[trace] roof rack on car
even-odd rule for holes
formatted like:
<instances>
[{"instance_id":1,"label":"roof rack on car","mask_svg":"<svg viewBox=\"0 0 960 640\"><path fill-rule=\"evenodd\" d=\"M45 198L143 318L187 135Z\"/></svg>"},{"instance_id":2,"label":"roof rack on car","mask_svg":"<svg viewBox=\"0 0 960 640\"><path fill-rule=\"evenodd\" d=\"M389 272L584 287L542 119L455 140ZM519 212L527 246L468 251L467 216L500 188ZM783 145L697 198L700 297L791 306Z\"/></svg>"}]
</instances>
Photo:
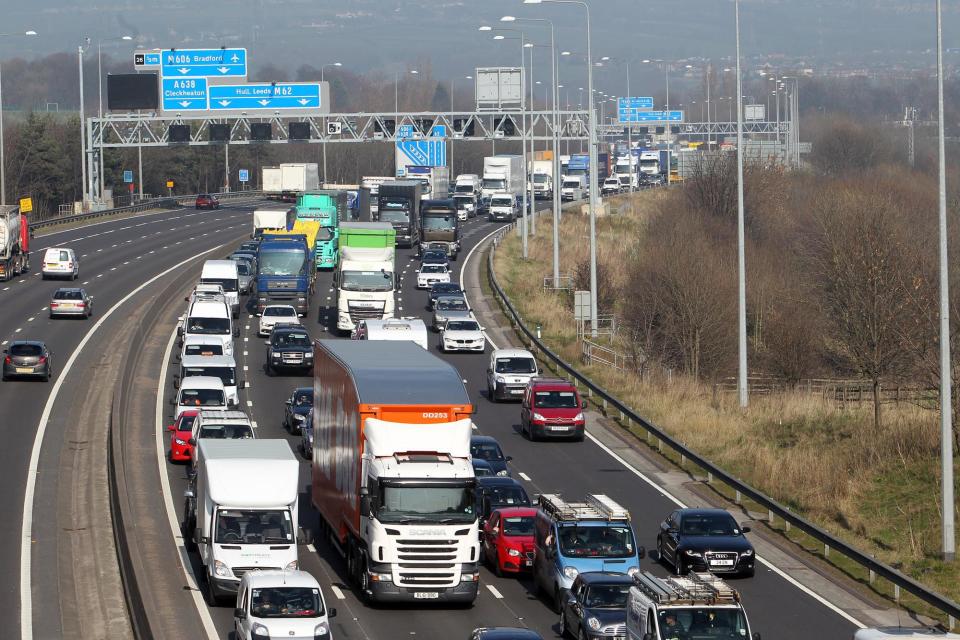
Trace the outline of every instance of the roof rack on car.
<instances>
[{"instance_id":1,"label":"roof rack on car","mask_svg":"<svg viewBox=\"0 0 960 640\"><path fill-rule=\"evenodd\" d=\"M648 572L636 572L633 577L635 586L651 599L658 603L665 604L734 604L740 602L740 594L720 578L706 572L700 573L692 572L685 576L675 576L660 578Z\"/></svg>"},{"instance_id":2,"label":"roof rack on car","mask_svg":"<svg viewBox=\"0 0 960 640\"><path fill-rule=\"evenodd\" d=\"M567 502L558 494L541 494L538 501L539 506L549 515L557 521L604 520L630 520L630 515L628 511L606 495L600 494L588 494L584 502Z\"/></svg>"}]
</instances>

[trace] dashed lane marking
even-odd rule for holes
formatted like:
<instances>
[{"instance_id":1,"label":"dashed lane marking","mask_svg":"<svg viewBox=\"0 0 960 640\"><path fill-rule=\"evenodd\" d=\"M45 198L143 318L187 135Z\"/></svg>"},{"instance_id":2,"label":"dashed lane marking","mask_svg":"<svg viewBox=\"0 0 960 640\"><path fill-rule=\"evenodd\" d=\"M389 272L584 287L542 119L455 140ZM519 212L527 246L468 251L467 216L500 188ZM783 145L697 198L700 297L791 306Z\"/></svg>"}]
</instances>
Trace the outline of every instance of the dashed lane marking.
<instances>
[{"instance_id":1,"label":"dashed lane marking","mask_svg":"<svg viewBox=\"0 0 960 640\"><path fill-rule=\"evenodd\" d=\"M519 472L518 475L524 480L528 482L532 481L530 477L526 474L522 472Z\"/></svg>"},{"instance_id":2,"label":"dashed lane marking","mask_svg":"<svg viewBox=\"0 0 960 640\"><path fill-rule=\"evenodd\" d=\"M503 595L492 585L489 584L485 586L495 598L499 599L503 599Z\"/></svg>"}]
</instances>

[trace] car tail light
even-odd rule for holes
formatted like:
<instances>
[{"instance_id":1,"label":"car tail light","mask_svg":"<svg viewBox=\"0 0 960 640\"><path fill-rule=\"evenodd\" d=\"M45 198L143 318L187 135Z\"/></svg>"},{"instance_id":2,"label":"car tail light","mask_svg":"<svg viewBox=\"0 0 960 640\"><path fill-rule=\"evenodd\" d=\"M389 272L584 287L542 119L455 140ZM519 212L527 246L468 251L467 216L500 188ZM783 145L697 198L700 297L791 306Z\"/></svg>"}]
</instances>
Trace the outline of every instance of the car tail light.
<instances>
[{"instance_id":1,"label":"car tail light","mask_svg":"<svg viewBox=\"0 0 960 640\"><path fill-rule=\"evenodd\" d=\"M9 355L5 357L4 361L6 364L10 364L12 363L12 359Z\"/></svg>"},{"instance_id":2,"label":"car tail light","mask_svg":"<svg viewBox=\"0 0 960 640\"><path fill-rule=\"evenodd\" d=\"M55 308L59 307L59 303L57 302L52 302L50 306L52 307L50 308Z\"/></svg>"},{"instance_id":3,"label":"car tail light","mask_svg":"<svg viewBox=\"0 0 960 640\"><path fill-rule=\"evenodd\" d=\"M43 364L45 363L47 359L46 356L40 356L38 360L38 364Z\"/></svg>"},{"instance_id":4,"label":"car tail light","mask_svg":"<svg viewBox=\"0 0 960 640\"><path fill-rule=\"evenodd\" d=\"M68 268L72 268L73 267L73 263L72 262L68 262L67 264Z\"/></svg>"},{"instance_id":5,"label":"car tail light","mask_svg":"<svg viewBox=\"0 0 960 640\"><path fill-rule=\"evenodd\" d=\"M85 302L81 301L81 302L76 303L76 306L78 306L82 308L85 307Z\"/></svg>"}]
</instances>

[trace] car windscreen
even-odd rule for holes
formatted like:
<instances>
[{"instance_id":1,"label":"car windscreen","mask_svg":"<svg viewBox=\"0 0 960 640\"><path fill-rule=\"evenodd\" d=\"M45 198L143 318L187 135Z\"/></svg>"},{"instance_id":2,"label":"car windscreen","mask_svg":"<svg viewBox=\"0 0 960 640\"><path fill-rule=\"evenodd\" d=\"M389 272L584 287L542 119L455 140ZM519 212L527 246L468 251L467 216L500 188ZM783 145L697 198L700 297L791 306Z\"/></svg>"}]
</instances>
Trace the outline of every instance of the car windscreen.
<instances>
[{"instance_id":1,"label":"car windscreen","mask_svg":"<svg viewBox=\"0 0 960 640\"><path fill-rule=\"evenodd\" d=\"M192 334L211 335L230 335L230 322L229 318L191 317L187 321L187 332Z\"/></svg>"},{"instance_id":2,"label":"car windscreen","mask_svg":"<svg viewBox=\"0 0 960 640\"><path fill-rule=\"evenodd\" d=\"M254 618L293 618L298 619L319 617L324 614L322 601L318 589L310 587L285 587L257 588L251 589L251 613Z\"/></svg>"},{"instance_id":3,"label":"car windscreen","mask_svg":"<svg viewBox=\"0 0 960 640\"><path fill-rule=\"evenodd\" d=\"M452 298L450 299L439 299L436 304L438 310L443 310L466 311L468 308L466 301L461 298Z\"/></svg>"},{"instance_id":4,"label":"car windscreen","mask_svg":"<svg viewBox=\"0 0 960 640\"><path fill-rule=\"evenodd\" d=\"M739 535L740 531L739 527L732 517L726 514L708 514L698 515L688 514L683 517L680 528L683 535L696 536L728 536Z\"/></svg>"},{"instance_id":5,"label":"car windscreen","mask_svg":"<svg viewBox=\"0 0 960 640\"><path fill-rule=\"evenodd\" d=\"M520 486L516 485L507 486L485 487L483 490L483 495L488 498L493 508L508 506L530 506L530 500L524 489Z\"/></svg>"},{"instance_id":6,"label":"car windscreen","mask_svg":"<svg viewBox=\"0 0 960 640\"><path fill-rule=\"evenodd\" d=\"M176 426L177 430L182 431L191 432L197 417L196 415L182 415L179 424Z\"/></svg>"},{"instance_id":7,"label":"car windscreen","mask_svg":"<svg viewBox=\"0 0 960 640\"><path fill-rule=\"evenodd\" d=\"M391 272L383 271L343 271L340 275L340 288L349 291L368 291L372 292L381 291L389 291L393 289L393 276Z\"/></svg>"},{"instance_id":8,"label":"car windscreen","mask_svg":"<svg viewBox=\"0 0 960 640\"><path fill-rule=\"evenodd\" d=\"M447 273L448 271L446 265L434 264L429 264L421 266L421 273Z\"/></svg>"},{"instance_id":9,"label":"car windscreen","mask_svg":"<svg viewBox=\"0 0 960 640\"><path fill-rule=\"evenodd\" d=\"M224 391L217 389L182 389L180 393L180 405L201 407L206 406L224 406L225 402Z\"/></svg>"},{"instance_id":10,"label":"car windscreen","mask_svg":"<svg viewBox=\"0 0 960 640\"><path fill-rule=\"evenodd\" d=\"M302 391L298 391L294 393L293 402L295 406L313 406L313 390L304 390Z\"/></svg>"},{"instance_id":11,"label":"car windscreen","mask_svg":"<svg viewBox=\"0 0 960 640\"><path fill-rule=\"evenodd\" d=\"M296 312L293 307L281 306L268 306L263 311L263 316L274 317L291 317L296 316Z\"/></svg>"},{"instance_id":12,"label":"car windscreen","mask_svg":"<svg viewBox=\"0 0 960 640\"><path fill-rule=\"evenodd\" d=\"M495 373L501 373L528 374L536 373L537 369L535 360L529 357L506 357L502 358L497 358L495 362Z\"/></svg>"},{"instance_id":13,"label":"car windscreen","mask_svg":"<svg viewBox=\"0 0 960 640\"><path fill-rule=\"evenodd\" d=\"M458 284L453 283L436 283L431 289L431 294L435 296L447 294L461 294L462 292Z\"/></svg>"},{"instance_id":14,"label":"car windscreen","mask_svg":"<svg viewBox=\"0 0 960 640\"><path fill-rule=\"evenodd\" d=\"M446 330L451 331L479 331L480 329L478 323L471 321L449 321L446 325Z\"/></svg>"},{"instance_id":15,"label":"car windscreen","mask_svg":"<svg viewBox=\"0 0 960 640\"><path fill-rule=\"evenodd\" d=\"M251 275L251 270L249 264L245 262L239 262L238 260L237 267L238 275L243 276L247 276Z\"/></svg>"},{"instance_id":16,"label":"car windscreen","mask_svg":"<svg viewBox=\"0 0 960 640\"><path fill-rule=\"evenodd\" d=\"M200 282L203 284L220 284L224 292L238 292L238 286L237 279L225 278L201 278Z\"/></svg>"},{"instance_id":17,"label":"car windscreen","mask_svg":"<svg viewBox=\"0 0 960 640\"><path fill-rule=\"evenodd\" d=\"M555 409L577 408L578 404L574 391L536 391L534 395L534 406L538 408Z\"/></svg>"},{"instance_id":18,"label":"car windscreen","mask_svg":"<svg viewBox=\"0 0 960 640\"><path fill-rule=\"evenodd\" d=\"M43 351L39 345L25 344L14 344L9 349L9 355L16 356L38 356L42 355Z\"/></svg>"},{"instance_id":19,"label":"car windscreen","mask_svg":"<svg viewBox=\"0 0 960 640\"><path fill-rule=\"evenodd\" d=\"M280 332L273 335L273 345L279 347L288 346L305 347L309 347L311 344L309 336L304 332Z\"/></svg>"},{"instance_id":20,"label":"car windscreen","mask_svg":"<svg viewBox=\"0 0 960 640\"><path fill-rule=\"evenodd\" d=\"M429 262L433 261L446 263L448 259L444 251L428 251L423 253L421 257L421 262Z\"/></svg>"},{"instance_id":21,"label":"car windscreen","mask_svg":"<svg viewBox=\"0 0 960 640\"><path fill-rule=\"evenodd\" d=\"M236 368L227 366L211 366L207 367L184 367L182 378L203 376L207 376L219 378L225 386L232 386L236 384Z\"/></svg>"},{"instance_id":22,"label":"car windscreen","mask_svg":"<svg viewBox=\"0 0 960 640\"><path fill-rule=\"evenodd\" d=\"M559 526L559 540L561 553L568 557L591 557L614 558L630 557L636 555L632 531L628 525L613 524L605 525L578 526L574 524Z\"/></svg>"},{"instance_id":23,"label":"car windscreen","mask_svg":"<svg viewBox=\"0 0 960 640\"><path fill-rule=\"evenodd\" d=\"M199 433L199 437L203 439L252 439L254 436L251 427L247 425L234 425L202 424Z\"/></svg>"},{"instance_id":24,"label":"car windscreen","mask_svg":"<svg viewBox=\"0 0 960 640\"><path fill-rule=\"evenodd\" d=\"M590 586L584 599L584 603L587 608L599 608L622 609L626 606L630 590L630 584L598 584Z\"/></svg>"},{"instance_id":25,"label":"car windscreen","mask_svg":"<svg viewBox=\"0 0 960 640\"><path fill-rule=\"evenodd\" d=\"M207 356L223 355L223 344L189 344L184 347L184 356L194 355Z\"/></svg>"},{"instance_id":26,"label":"car windscreen","mask_svg":"<svg viewBox=\"0 0 960 640\"><path fill-rule=\"evenodd\" d=\"M508 537L531 536L534 534L534 516L520 516L518 517L505 517L501 519L503 535Z\"/></svg>"},{"instance_id":27,"label":"car windscreen","mask_svg":"<svg viewBox=\"0 0 960 640\"><path fill-rule=\"evenodd\" d=\"M292 543L294 541L292 521L289 510L226 510L222 509L217 512L215 543L236 544Z\"/></svg>"},{"instance_id":28,"label":"car windscreen","mask_svg":"<svg viewBox=\"0 0 960 640\"><path fill-rule=\"evenodd\" d=\"M472 457L478 459L490 461L503 461L504 457L500 448L496 443L490 442L481 442L479 443L472 443L470 447Z\"/></svg>"}]
</instances>

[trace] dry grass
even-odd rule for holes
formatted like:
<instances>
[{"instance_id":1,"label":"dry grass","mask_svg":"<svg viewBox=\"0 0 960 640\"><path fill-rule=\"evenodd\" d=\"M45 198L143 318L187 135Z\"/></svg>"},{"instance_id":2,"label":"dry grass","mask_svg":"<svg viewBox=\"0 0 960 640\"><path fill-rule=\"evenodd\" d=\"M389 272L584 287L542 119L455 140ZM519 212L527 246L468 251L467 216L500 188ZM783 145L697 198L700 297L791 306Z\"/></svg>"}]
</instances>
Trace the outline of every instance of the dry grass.
<instances>
[{"instance_id":1,"label":"dry grass","mask_svg":"<svg viewBox=\"0 0 960 640\"><path fill-rule=\"evenodd\" d=\"M641 377L606 367L580 365L581 371L651 421L694 450L834 533L955 599L960 597L960 570L938 560L940 507L935 498L939 493L937 416L934 412L906 404L886 406L882 430L874 429L870 407L841 409L835 402L800 391L752 398L749 412L739 410L734 394L714 394L710 388L679 375ZM498 251L495 266L500 282L529 326L540 323L545 340L567 361L580 363L580 350L568 296L542 290L543 277L552 271L552 222L543 216L529 245L529 260L520 259L519 239L512 233ZM616 214L598 219L598 259L608 265L615 278L623 278L625 264L636 251L647 220L658 213L662 197L655 193L639 194L632 203L621 198L611 201ZM577 263L589 256L588 220L578 212L568 211L561 222L561 273L572 273Z\"/></svg>"}]
</instances>

